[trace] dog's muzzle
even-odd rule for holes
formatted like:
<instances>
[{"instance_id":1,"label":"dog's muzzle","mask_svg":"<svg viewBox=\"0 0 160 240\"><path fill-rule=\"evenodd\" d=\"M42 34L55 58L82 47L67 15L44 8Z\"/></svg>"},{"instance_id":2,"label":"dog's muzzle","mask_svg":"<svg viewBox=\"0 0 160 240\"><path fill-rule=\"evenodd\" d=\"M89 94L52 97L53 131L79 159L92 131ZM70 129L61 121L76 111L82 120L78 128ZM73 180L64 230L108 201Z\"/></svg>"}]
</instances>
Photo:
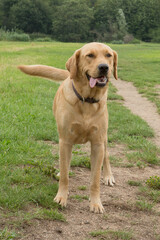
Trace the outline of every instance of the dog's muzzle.
<instances>
[{"instance_id":1,"label":"dog's muzzle","mask_svg":"<svg viewBox=\"0 0 160 240\"><path fill-rule=\"evenodd\" d=\"M109 66L106 64L99 64L98 67L100 76L101 75L106 75L109 69Z\"/></svg>"},{"instance_id":2,"label":"dog's muzzle","mask_svg":"<svg viewBox=\"0 0 160 240\"><path fill-rule=\"evenodd\" d=\"M98 65L98 67L99 76L95 77L97 78L94 78L87 73L86 72L87 79L88 77L90 87L92 88L96 86L98 87L102 87L106 86L106 85L108 81L107 75L109 68L110 67L106 64L102 64L104 63Z\"/></svg>"},{"instance_id":3,"label":"dog's muzzle","mask_svg":"<svg viewBox=\"0 0 160 240\"><path fill-rule=\"evenodd\" d=\"M86 74L87 78L88 78L90 87L92 88L96 86L99 87L105 87L108 81L108 78L105 76L101 76L94 78L92 77L88 74Z\"/></svg>"}]
</instances>

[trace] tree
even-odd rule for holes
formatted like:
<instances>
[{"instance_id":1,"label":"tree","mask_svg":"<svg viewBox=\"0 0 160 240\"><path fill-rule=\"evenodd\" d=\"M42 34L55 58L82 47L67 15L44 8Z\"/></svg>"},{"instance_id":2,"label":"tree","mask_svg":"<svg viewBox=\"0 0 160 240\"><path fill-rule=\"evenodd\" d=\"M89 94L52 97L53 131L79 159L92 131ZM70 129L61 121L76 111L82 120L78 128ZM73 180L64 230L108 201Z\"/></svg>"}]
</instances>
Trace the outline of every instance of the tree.
<instances>
[{"instance_id":1,"label":"tree","mask_svg":"<svg viewBox=\"0 0 160 240\"><path fill-rule=\"evenodd\" d=\"M61 41L102 41L123 40L126 33L128 32L130 37L132 35L137 38L144 41L159 41L160 11L160 0L84 0L19 0L0 0L0 26L8 30L17 29L23 30L24 32L31 33L36 32L48 34L53 34L54 38Z\"/></svg>"},{"instance_id":2,"label":"tree","mask_svg":"<svg viewBox=\"0 0 160 240\"><path fill-rule=\"evenodd\" d=\"M127 25L124 13L122 9L118 9L118 12L116 20L117 20L118 30L118 38L123 39L127 32Z\"/></svg>"},{"instance_id":3,"label":"tree","mask_svg":"<svg viewBox=\"0 0 160 240\"><path fill-rule=\"evenodd\" d=\"M122 40L127 31L127 24L126 22L124 13L121 7L121 0L120 1L116 0L99 0L101 1L97 1L97 3L94 8L94 20L92 26L93 31L95 34L95 38L97 34L97 40L102 41L110 41L114 39L117 40L121 39Z\"/></svg>"},{"instance_id":4,"label":"tree","mask_svg":"<svg viewBox=\"0 0 160 240\"><path fill-rule=\"evenodd\" d=\"M50 33L52 24L51 13L50 8L47 2L40 0L33 0L35 1L29 0L19 0L19 2L18 2L11 7L10 12L10 19L13 28L17 28L22 30L25 32L30 33L37 32L46 33Z\"/></svg>"},{"instance_id":5,"label":"tree","mask_svg":"<svg viewBox=\"0 0 160 240\"><path fill-rule=\"evenodd\" d=\"M149 35L150 38L152 42L160 43L160 26L159 28L153 29L150 30Z\"/></svg>"},{"instance_id":6,"label":"tree","mask_svg":"<svg viewBox=\"0 0 160 240\"><path fill-rule=\"evenodd\" d=\"M3 17L2 4L2 2L0 2L0 28L2 25L2 23L3 19L2 21Z\"/></svg>"},{"instance_id":7,"label":"tree","mask_svg":"<svg viewBox=\"0 0 160 240\"><path fill-rule=\"evenodd\" d=\"M1 12L2 20L1 18L2 26L5 27L7 29L11 29L12 27L11 28L10 14L10 10L14 4L15 4L20 0L1 0L1 10L2 14Z\"/></svg>"},{"instance_id":8,"label":"tree","mask_svg":"<svg viewBox=\"0 0 160 240\"><path fill-rule=\"evenodd\" d=\"M128 26L128 31L134 35L136 37L144 41L149 41L151 40L151 36L150 34L151 30L156 29L160 26L160 1L158 0L135 0L129 1L131 0L122 0L122 8L124 12Z\"/></svg>"},{"instance_id":9,"label":"tree","mask_svg":"<svg viewBox=\"0 0 160 240\"><path fill-rule=\"evenodd\" d=\"M72 0L68 1L65 1L63 5L57 7L53 22L53 37L61 41L74 42L88 41L90 37L90 32L89 34L90 28L90 24L93 17L93 13L91 8L88 7L85 0L81 0L77 1L76 0Z\"/></svg>"}]
</instances>

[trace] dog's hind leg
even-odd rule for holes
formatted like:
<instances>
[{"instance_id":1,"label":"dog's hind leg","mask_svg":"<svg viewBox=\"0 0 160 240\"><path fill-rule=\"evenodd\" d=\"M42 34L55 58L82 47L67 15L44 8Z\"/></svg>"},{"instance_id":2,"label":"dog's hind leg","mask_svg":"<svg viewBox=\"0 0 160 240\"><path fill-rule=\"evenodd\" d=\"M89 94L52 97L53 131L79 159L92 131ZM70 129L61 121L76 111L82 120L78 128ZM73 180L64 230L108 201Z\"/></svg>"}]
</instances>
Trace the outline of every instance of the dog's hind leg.
<instances>
[{"instance_id":1,"label":"dog's hind leg","mask_svg":"<svg viewBox=\"0 0 160 240\"><path fill-rule=\"evenodd\" d=\"M72 145L62 140L59 140L60 158L60 174L59 187L58 192L55 198L54 197L55 202L59 203L62 207L65 207L67 203L68 192L69 180L69 168L71 159L72 151Z\"/></svg>"},{"instance_id":2,"label":"dog's hind leg","mask_svg":"<svg viewBox=\"0 0 160 240\"><path fill-rule=\"evenodd\" d=\"M105 140L104 145L104 156L103 167L103 171L104 181L105 185L108 185L113 186L115 183L115 181L112 173L109 159L109 155L107 147L107 140Z\"/></svg>"}]
</instances>

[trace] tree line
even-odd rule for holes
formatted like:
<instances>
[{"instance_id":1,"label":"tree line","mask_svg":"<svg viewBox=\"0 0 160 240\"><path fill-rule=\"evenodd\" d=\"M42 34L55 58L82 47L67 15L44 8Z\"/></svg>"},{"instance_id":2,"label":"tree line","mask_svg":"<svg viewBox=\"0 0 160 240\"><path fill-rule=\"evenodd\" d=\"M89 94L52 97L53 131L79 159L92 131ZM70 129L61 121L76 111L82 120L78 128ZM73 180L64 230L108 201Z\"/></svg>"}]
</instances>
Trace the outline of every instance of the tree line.
<instances>
[{"instance_id":1,"label":"tree line","mask_svg":"<svg viewBox=\"0 0 160 240\"><path fill-rule=\"evenodd\" d=\"M56 40L68 42L101 41L106 41L106 42L115 40L129 41L135 38L144 41L160 42L160 0L44 0L0 0L0 28L22 32L30 34L39 33L49 35Z\"/></svg>"}]
</instances>

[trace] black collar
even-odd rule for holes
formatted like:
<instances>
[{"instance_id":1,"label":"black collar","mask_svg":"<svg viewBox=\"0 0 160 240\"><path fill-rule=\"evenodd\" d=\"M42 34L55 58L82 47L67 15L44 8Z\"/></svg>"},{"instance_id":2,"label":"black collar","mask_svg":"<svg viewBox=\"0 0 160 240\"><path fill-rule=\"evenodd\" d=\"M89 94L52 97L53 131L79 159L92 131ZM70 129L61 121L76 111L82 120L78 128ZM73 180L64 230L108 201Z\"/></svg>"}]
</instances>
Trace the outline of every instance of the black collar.
<instances>
[{"instance_id":1,"label":"black collar","mask_svg":"<svg viewBox=\"0 0 160 240\"><path fill-rule=\"evenodd\" d=\"M72 81L72 86L75 93L79 100L81 100L83 102L87 102L91 104L93 103L97 103L100 101L93 98L88 98L90 97L86 98L82 97L77 91L75 87L74 86L73 82Z\"/></svg>"}]
</instances>

